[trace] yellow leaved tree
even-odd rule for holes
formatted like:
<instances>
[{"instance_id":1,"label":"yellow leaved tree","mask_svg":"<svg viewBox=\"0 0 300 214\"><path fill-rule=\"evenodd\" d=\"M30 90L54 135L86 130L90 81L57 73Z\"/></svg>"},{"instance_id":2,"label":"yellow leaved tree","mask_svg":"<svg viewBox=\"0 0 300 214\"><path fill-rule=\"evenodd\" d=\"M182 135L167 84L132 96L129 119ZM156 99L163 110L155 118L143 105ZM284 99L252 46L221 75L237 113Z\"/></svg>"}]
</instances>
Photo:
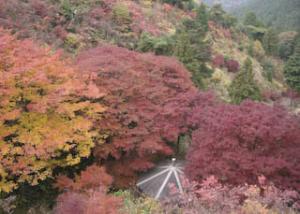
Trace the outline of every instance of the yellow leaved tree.
<instances>
[{"instance_id":1,"label":"yellow leaved tree","mask_svg":"<svg viewBox=\"0 0 300 214\"><path fill-rule=\"evenodd\" d=\"M104 96L93 83L93 74L85 75L80 75L71 67L69 62L65 60L57 53L52 53L50 49L38 47L28 40L19 41L4 30L0 28L0 192L10 192L24 182L34 185L47 178L51 177L55 168L75 165L80 163L81 159L89 156L95 141L102 142L106 136L94 130L93 125L101 116L105 109L98 101Z\"/></svg>"}]
</instances>

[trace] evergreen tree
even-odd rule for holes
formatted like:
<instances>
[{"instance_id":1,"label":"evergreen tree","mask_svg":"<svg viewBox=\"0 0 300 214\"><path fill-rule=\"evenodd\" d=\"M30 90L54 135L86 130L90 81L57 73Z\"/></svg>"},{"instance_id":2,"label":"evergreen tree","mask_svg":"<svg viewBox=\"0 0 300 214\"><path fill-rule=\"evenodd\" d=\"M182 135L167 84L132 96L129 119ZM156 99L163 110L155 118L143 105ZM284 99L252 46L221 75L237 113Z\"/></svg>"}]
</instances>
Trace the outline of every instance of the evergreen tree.
<instances>
[{"instance_id":1,"label":"evergreen tree","mask_svg":"<svg viewBox=\"0 0 300 214\"><path fill-rule=\"evenodd\" d=\"M195 20L198 26L197 27L202 29L205 34L208 30L208 14L207 9L205 5L206 4L201 4L196 10L196 15L197 13L196 19L197 20Z\"/></svg>"},{"instance_id":2,"label":"evergreen tree","mask_svg":"<svg viewBox=\"0 0 300 214\"><path fill-rule=\"evenodd\" d=\"M294 52L294 54L290 57L285 66L284 71L286 81L290 87L300 92L300 39L298 39L296 45Z\"/></svg>"},{"instance_id":3,"label":"evergreen tree","mask_svg":"<svg viewBox=\"0 0 300 214\"><path fill-rule=\"evenodd\" d=\"M237 23L237 19L234 17L226 13L223 9L221 4L216 4L210 9L209 14L209 20L210 20L218 24L223 27L228 28L235 25Z\"/></svg>"},{"instance_id":4,"label":"evergreen tree","mask_svg":"<svg viewBox=\"0 0 300 214\"><path fill-rule=\"evenodd\" d=\"M255 82L253 73L252 68L252 62L248 57L245 62L243 68L243 69L236 77L233 81L229 89L229 94L233 103L240 104L244 99L260 100L261 98L260 90L259 89Z\"/></svg>"},{"instance_id":5,"label":"evergreen tree","mask_svg":"<svg viewBox=\"0 0 300 214\"><path fill-rule=\"evenodd\" d=\"M193 51L191 48L191 44L190 39L187 33L183 31L178 30L176 33L176 37L175 39L176 41L174 49L174 55L185 65L190 63L193 59Z\"/></svg>"},{"instance_id":6,"label":"evergreen tree","mask_svg":"<svg viewBox=\"0 0 300 214\"><path fill-rule=\"evenodd\" d=\"M225 11L223 9L221 4L215 4L210 10L209 16L210 20L211 20L217 23L221 23L219 22L223 19L223 15L225 14Z\"/></svg>"},{"instance_id":7,"label":"evergreen tree","mask_svg":"<svg viewBox=\"0 0 300 214\"><path fill-rule=\"evenodd\" d=\"M276 55L278 51L278 38L274 30L273 29L269 29L265 34L263 38L263 46L267 54L272 55Z\"/></svg>"},{"instance_id":8,"label":"evergreen tree","mask_svg":"<svg viewBox=\"0 0 300 214\"><path fill-rule=\"evenodd\" d=\"M176 33L176 43L174 49L174 54L186 67L192 74L192 79L194 83L197 87L202 88L204 87L203 80L202 81L203 76L200 71L201 70L201 66L200 61L197 60L195 56L195 50L192 45L188 33L183 31L181 31Z\"/></svg>"},{"instance_id":9,"label":"evergreen tree","mask_svg":"<svg viewBox=\"0 0 300 214\"><path fill-rule=\"evenodd\" d=\"M248 12L245 16L244 21L244 25L251 25L257 27L261 27L263 25L257 18L256 14L252 12Z\"/></svg>"},{"instance_id":10,"label":"evergreen tree","mask_svg":"<svg viewBox=\"0 0 300 214\"><path fill-rule=\"evenodd\" d=\"M164 4L165 3L171 4L180 8L186 8L183 6L187 5L188 7L189 8L193 6L194 4L192 3L195 3L191 0L163 0Z\"/></svg>"},{"instance_id":11,"label":"evergreen tree","mask_svg":"<svg viewBox=\"0 0 300 214\"><path fill-rule=\"evenodd\" d=\"M205 64L206 62L210 60L211 55L211 51L210 44L206 39L206 34L208 30L208 16L205 4L197 7L197 14L195 19L188 19L184 20L181 28L177 30L175 38L176 38L176 41L174 49L174 54L188 69L192 74L192 78L194 82L197 87L203 88L203 83L202 79L210 76L212 72Z\"/></svg>"}]
</instances>

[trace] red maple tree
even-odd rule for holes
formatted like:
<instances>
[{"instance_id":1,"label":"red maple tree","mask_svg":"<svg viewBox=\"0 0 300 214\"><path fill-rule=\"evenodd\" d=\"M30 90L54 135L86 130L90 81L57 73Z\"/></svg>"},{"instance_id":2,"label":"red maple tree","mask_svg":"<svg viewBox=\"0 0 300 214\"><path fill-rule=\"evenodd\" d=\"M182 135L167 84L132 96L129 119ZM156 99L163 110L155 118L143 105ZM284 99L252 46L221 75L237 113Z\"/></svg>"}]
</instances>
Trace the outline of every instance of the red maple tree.
<instances>
[{"instance_id":1,"label":"red maple tree","mask_svg":"<svg viewBox=\"0 0 300 214\"><path fill-rule=\"evenodd\" d=\"M300 130L299 119L295 115L291 115L279 106L271 107L264 104L251 101L245 101L240 106L236 105L223 104L215 105L203 108L195 108L190 121L197 129L193 134L193 143L187 155L187 165L186 172L193 180L200 180L208 176L213 175L217 176L221 181L236 184L251 183L255 183L258 176L263 175L280 187L285 188L289 188L300 189L299 176L300 178Z\"/></svg>"},{"instance_id":2,"label":"red maple tree","mask_svg":"<svg viewBox=\"0 0 300 214\"><path fill-rule=\"evenodd\" d=\"M77 61L80 69L87 70L95 77L95 81L100 91L102 90L108 95L101 101L110 107L104 115L103 119L99 124L99 129L106 132L110 136L105 144L101 144L96 147L94 153L99 160L119 160L117 161L106 161L108 171L115 175L116 183L121 184L128 184L128 178L134 178L136 171L145 170L153 166L152 161L157 154L161 154L168 155L172 154L172 150L168 143L176 142L179 135L186 131L186 118L193 100L198 93L190 79L189 73L178 61L173 58L165 57L158 57L151 54L142 54L113 46L102 46L85 52L79 55Z\"/></svg>"}]
</instances>

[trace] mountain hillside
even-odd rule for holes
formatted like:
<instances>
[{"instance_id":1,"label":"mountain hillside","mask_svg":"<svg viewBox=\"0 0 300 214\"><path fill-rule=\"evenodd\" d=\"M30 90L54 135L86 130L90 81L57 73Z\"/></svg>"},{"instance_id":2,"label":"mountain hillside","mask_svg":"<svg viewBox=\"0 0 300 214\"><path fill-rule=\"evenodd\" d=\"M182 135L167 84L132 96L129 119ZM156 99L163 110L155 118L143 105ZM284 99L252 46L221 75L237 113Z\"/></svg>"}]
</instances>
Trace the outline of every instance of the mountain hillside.
<instances>
[{"instance_id":1,"label":"mountain hillside","mask_svg":"<svg viewBox=\"0 0 300 214\"><path fill-rule=\"evenodd\" d=\"M295 11L298 2L294 0L284 4L277 0L269 7L270 1L262 1L261 6L266 7L261 14L274 19L274 29L267 26L253 13L241 12L240 17L247 16L243 23L228 12L242 8L250 0L222 1L204 0L209 6L199 0L5 0L0 0L0 214L122 214L211 213L297 213L300 209L300 86L300 36L295 31L281 32L276 24L294 26L297 21ZM290 22L282 16L277 24L277 13L292 15ZM257 6L252 9L259 13Z\"/></svg>"},{"instance_id":2,"label":"mountain hillside","mask_svg":"<svg viewBox=\"0 0 300 214\"><path fill-rule=\"evenodd\" d=\"M245 4L237 5L240 7L231 8L230 11L234 14L241 18L243 18L245 14L249 11L254 12L258 18L262 20L265 24L270 25L281 31L291 30L295 30L295 31L300 29L300 0L286 0L288 1L280 0L248 0ZM226 3L224 1L224 7L227 8Z\"/></svg>"},{"instance_id":3,"label":"mountain hillside","mask_svg":"<svg viewBox=\"0 0 300 214\"><path fill-rule=\"evenodd\" d=\"M239 7L252 0L203 0L204 3L210 6L214 5L215 4L222 4L223 8L229 11Z\"/></svg>"}]
</instances>

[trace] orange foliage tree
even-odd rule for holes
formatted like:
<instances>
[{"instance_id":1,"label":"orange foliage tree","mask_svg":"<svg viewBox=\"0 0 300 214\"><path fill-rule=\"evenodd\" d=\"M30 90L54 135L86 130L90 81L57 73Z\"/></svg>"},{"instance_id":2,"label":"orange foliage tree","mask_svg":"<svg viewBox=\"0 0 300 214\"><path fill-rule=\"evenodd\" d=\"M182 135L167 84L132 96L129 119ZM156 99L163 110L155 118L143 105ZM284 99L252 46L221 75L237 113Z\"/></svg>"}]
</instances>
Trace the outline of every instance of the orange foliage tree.
<instances>
[{"instance_id":1,"label":"orange foliage tree","mask_svg":"<svg viewBox=\"0 0 300 214\"><path fill-rule=\"evenodd\" d=\"M104 95L91 83L90 77L77 75L67 62L62 61L59 54L52 53L50 49L41 48L35 45L30 40L18 41L7 32L0 28L0 191L9 192L17 187L21 183L26 182L34 186L40 181L52 176L52 170L59 166L63 167L78 164L83 157L88 157L94 144L93 139L101 140L103 136L93 130L93 122L99 119L105 108L94 101Z\"/></svg>"}]
</instances>

